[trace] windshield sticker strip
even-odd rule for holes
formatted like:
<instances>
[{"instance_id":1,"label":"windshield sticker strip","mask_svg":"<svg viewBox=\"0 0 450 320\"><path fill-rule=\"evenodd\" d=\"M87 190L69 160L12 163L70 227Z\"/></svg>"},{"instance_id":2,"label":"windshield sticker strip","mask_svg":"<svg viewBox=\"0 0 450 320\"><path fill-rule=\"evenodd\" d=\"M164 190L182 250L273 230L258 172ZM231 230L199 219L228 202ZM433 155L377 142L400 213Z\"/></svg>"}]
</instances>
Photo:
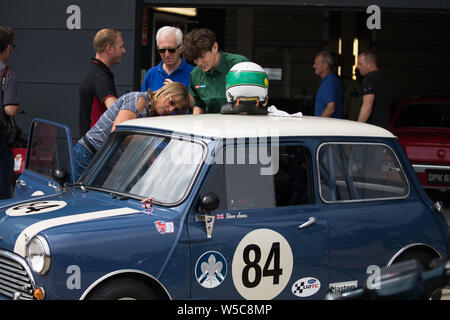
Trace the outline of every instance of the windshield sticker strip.
<instances>
[{"instance_id":1,"label":"windshield sticker strip","mask_svg":"<svg viewBox=\"0 0 450 320\"><path fill-rule=\"evenodd\" d=\"M119 209L106 210L73 215L55 218L41 221L31 225L22 231L18 237L15 244L14 251L17 254L25 258L26 250L26 246L29 240L37 234L43 231L43 230L58 226L81 222L103 218L112 217L122 215L127 215L136 213L141 212L131 208L117 208Z\"/></svg>"}]
</instances>

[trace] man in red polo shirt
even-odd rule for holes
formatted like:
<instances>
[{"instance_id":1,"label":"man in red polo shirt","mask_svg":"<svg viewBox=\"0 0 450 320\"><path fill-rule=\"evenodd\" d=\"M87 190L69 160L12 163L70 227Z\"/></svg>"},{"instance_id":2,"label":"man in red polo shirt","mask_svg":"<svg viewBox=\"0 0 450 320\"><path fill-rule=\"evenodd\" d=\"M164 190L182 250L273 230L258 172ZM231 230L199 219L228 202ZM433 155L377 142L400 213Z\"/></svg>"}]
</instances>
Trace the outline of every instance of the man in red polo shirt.
<instances>
[{"instance_id":1,"label":"man in red polo shirt","mask_svg":"<svg viewBox=\"0 0 450 320\"><path fill-rule=\"evenodd\" d=\"M81 137L94 125L106 109L110 107L117 99L117 94L114 80L114 76L110 69L114 65L119 64L125 51L124 44L121 33L113 29L107 28L99 31L94 38L93 44L96 54L95 58L92 58L81 82L79 91L80 95L79 128Z\"/></svg>"}]
</instances>

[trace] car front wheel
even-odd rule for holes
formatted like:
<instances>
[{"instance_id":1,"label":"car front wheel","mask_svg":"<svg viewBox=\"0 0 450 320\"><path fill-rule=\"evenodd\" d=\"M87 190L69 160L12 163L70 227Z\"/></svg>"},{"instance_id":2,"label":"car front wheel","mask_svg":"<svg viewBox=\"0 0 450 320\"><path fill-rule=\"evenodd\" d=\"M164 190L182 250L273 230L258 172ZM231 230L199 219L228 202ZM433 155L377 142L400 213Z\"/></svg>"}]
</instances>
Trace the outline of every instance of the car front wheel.
<instances>
[{"instance_id":1,"label":"car front wheel","mask_svg":"<svg viewBox=\"0 0 450 320\"><path fill-rule=\"evenodd\" d=\"M135 279L129 278L121 278L117 279L114 279L102 284L91 293L87 298L89 300L155 300L156 297L152 290L142 282Z\"/></svg>"}]
</instances>

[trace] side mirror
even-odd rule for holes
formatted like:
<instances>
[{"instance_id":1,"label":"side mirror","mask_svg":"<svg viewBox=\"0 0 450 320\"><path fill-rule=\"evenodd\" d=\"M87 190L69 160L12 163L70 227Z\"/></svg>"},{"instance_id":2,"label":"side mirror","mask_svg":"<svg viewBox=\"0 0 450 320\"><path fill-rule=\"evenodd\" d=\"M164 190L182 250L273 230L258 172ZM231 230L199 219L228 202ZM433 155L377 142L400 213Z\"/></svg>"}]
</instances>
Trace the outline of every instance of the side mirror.
<instances>
[{"instance_id":1,"label":"side mirror","mask_svg":"<svg viewBox=\"0 0 450 320\"><path fill-rule=\"evenodd\" d=\"M52 170L52 177L62 188L64 184L64 183L68 181L68 173L65 169L61 168L56 168Z\"/></svg>"},{"instance_id":2,"label":"side mirror","mask_svg":"<svg viewBox=\"0 0 450 320\"><path fill-rule=\"evenodd\" d=\"M210 212L216 210L219 205L219 200L218 196L214 193L206 193L200 197L199 204L199 210L203 213L195 215L195 221L199 222L202 221L205 223L205 227L207 236L208 239L212 238L212 234L215 218L215 216L211 215L210 216Z\"/></svg>"},{"instance_id":3,"label":"side mirror","mask_svg":"<svg viewBox=\"0 0 450 320\"><path fill-rule=\"evenodd\" d=\"M210 192L201 196L199 205L200 211L207 213L209 213L212 211L216 210L219 206L219 197L214 193Z\"/></svg>"}]
</instances>

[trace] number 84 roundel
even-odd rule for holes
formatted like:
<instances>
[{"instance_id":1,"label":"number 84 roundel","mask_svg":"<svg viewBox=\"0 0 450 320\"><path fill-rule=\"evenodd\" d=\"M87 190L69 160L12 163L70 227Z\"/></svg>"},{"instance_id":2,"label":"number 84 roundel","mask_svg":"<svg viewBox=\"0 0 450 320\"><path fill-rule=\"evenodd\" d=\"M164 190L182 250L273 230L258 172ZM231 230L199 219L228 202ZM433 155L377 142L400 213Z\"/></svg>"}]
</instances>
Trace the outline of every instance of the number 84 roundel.
<instances>
[{"instance_id":1,"label":"number 84 roundel","mask_svg":"<svg viewBox=\"0 0 450 320\"><path fill-rule=\"evenodd\" d=\"M289 244L285 238L279 233L269 229L257 229L246 235L240 242L235 251L232 264L232 275L234 284L239 293L246 299L259 299L263 300L275 298L288 284L292 272L293 264L293 258L292 251Z\"/></svg>"}]
</instances>

